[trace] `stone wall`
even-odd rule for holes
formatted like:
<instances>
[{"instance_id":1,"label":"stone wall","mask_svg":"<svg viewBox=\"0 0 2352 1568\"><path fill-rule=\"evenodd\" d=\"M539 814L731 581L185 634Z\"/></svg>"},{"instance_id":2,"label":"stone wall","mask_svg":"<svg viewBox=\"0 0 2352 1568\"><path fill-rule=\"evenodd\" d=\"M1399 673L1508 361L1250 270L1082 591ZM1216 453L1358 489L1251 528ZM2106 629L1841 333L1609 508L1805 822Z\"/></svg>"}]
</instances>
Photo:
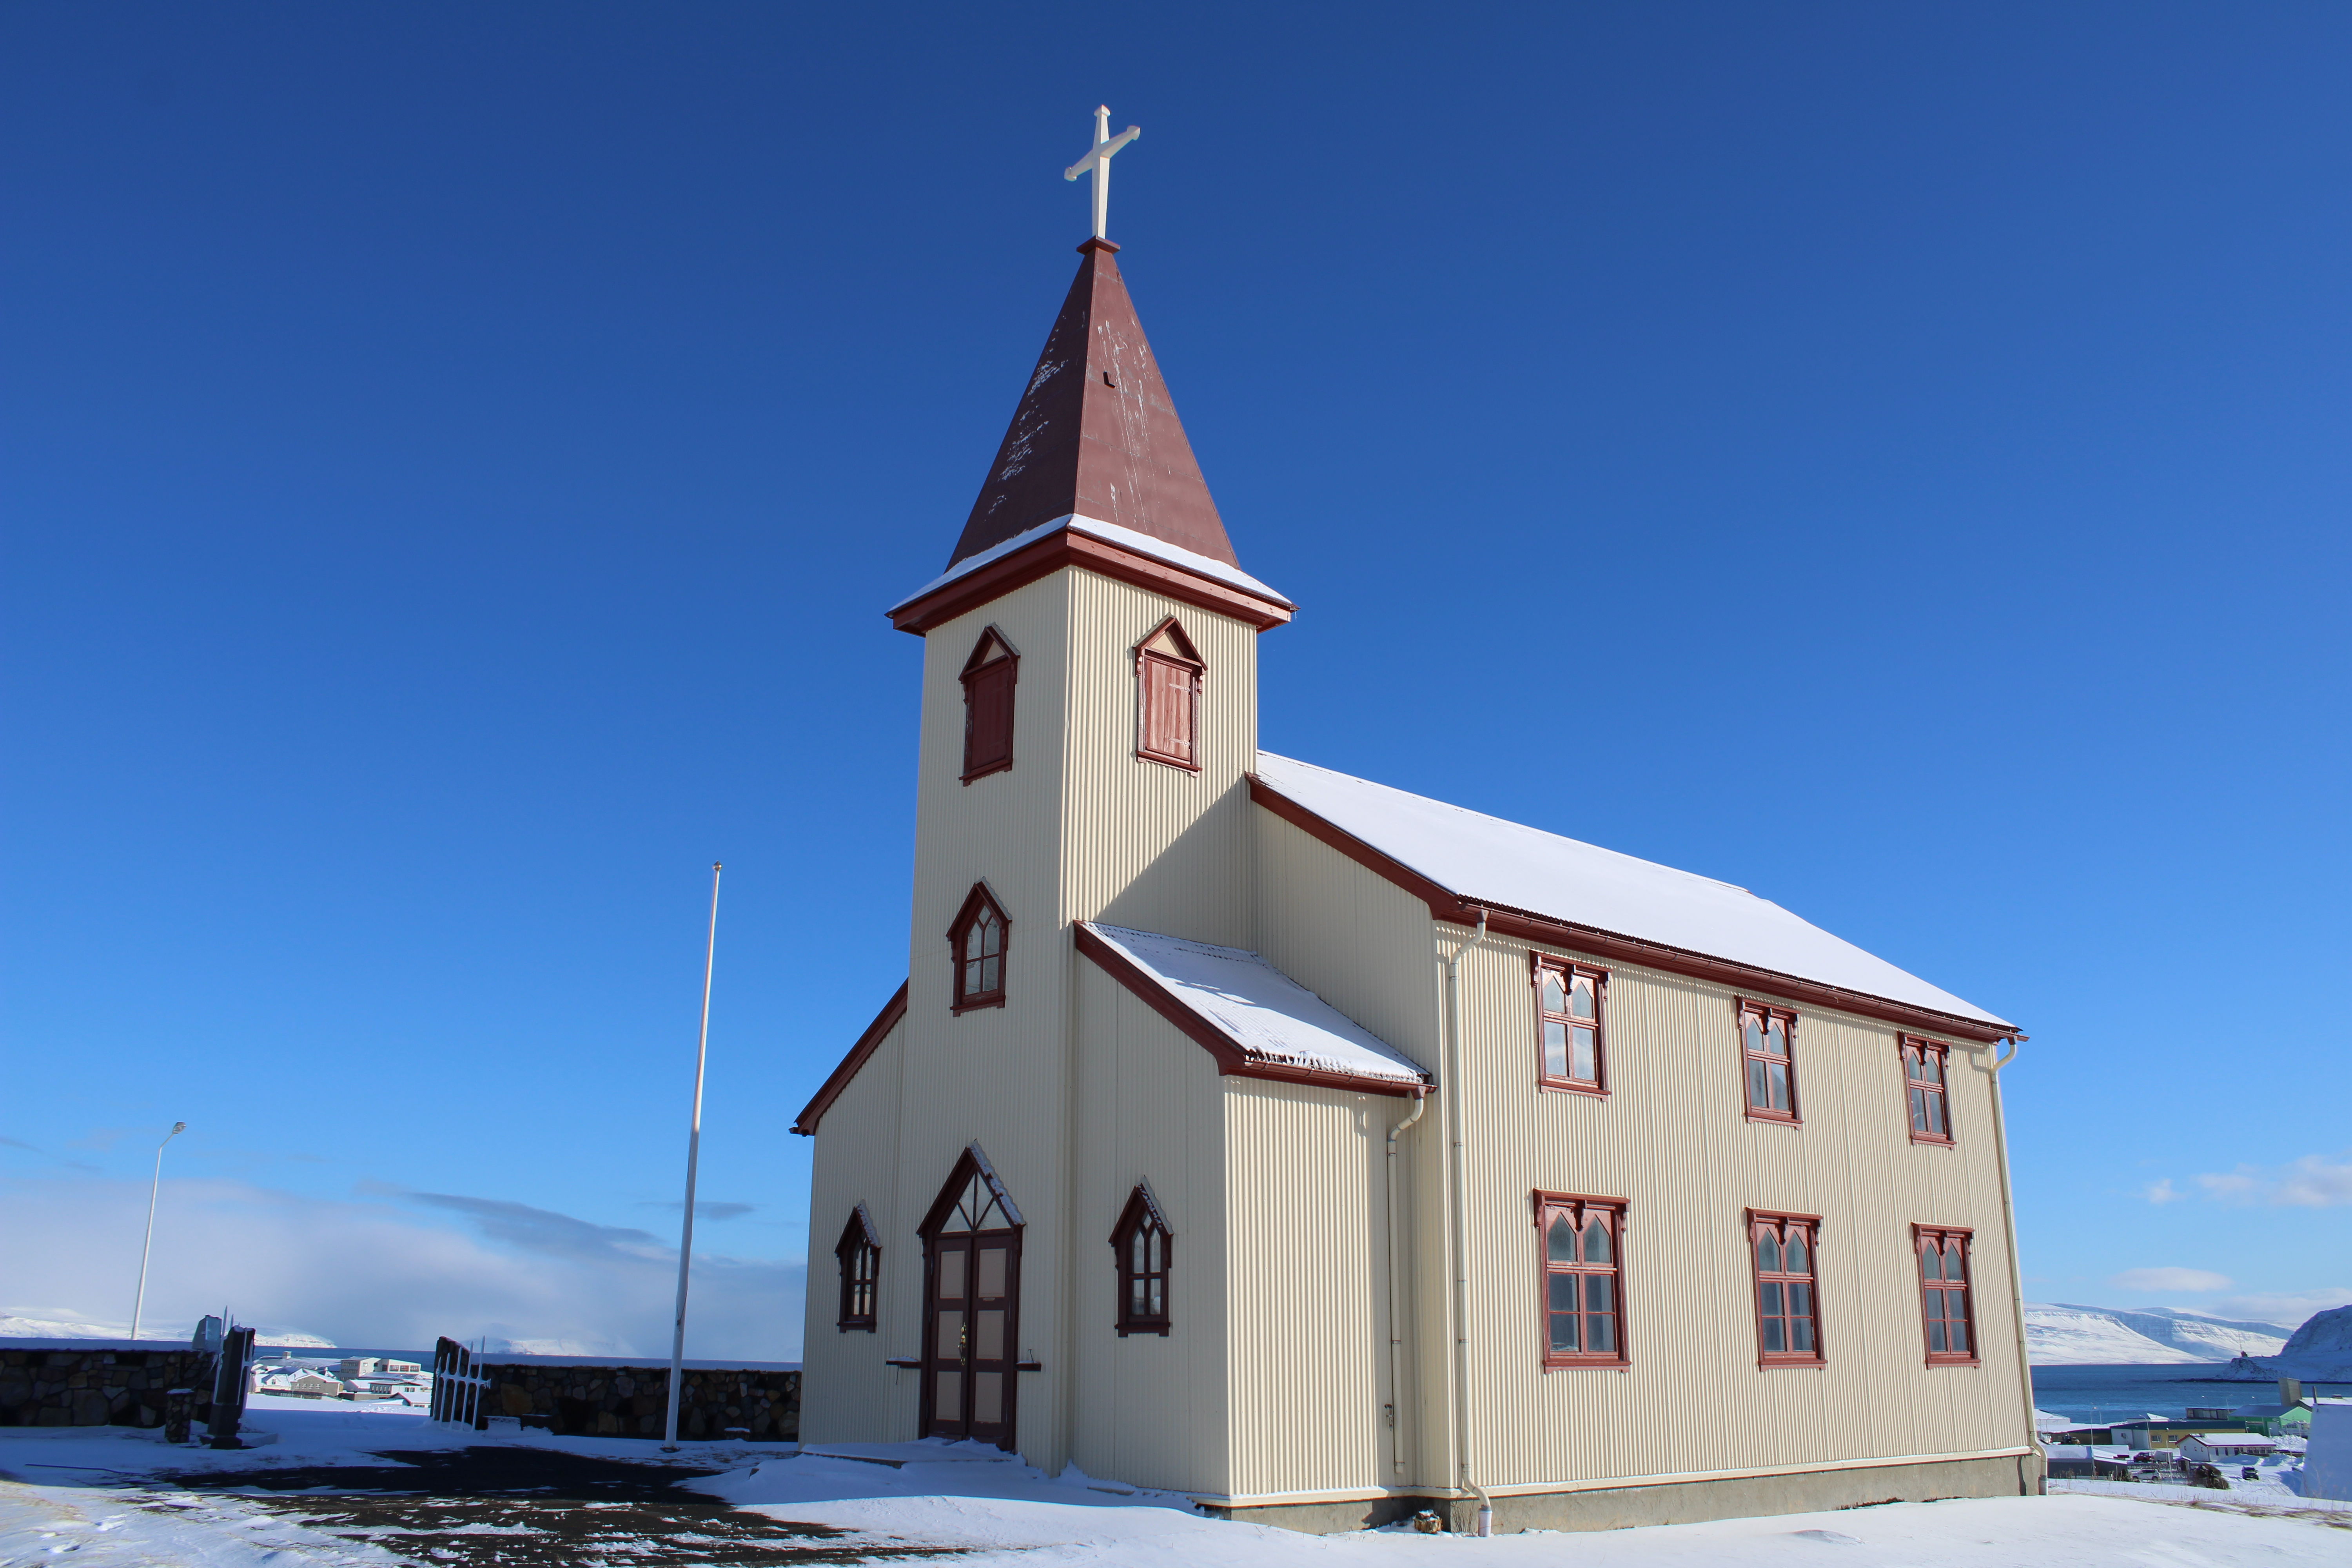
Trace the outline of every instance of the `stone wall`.
<instances>
[{"instance_id":1,"label":"stone wall","mask_svg":"<svg viewBox=\"0 0 2352 1568\"><path fill-rule=\"evenodd\" d=\"M487 1415L506 1416L560 1434L614 1436L658 1439L664 1435L669 1374L667 1366L552 1364L519 1359L487 1361L478 1368L488 1383L482 1405ZM801 1372L797 1369L725 1369L688 1367L682 1376L679 1424L681 1438L719 1439L736 1427L758 1441L796 1441L799 1429Z\"/></svg>"},{"instance_id":2,"label":"stone wall","mask_svg":"<svg viewBox=\"0 0 2352 1568\"><path fill-rule=\"evenodd\" d=\"M81 1426L116 1425L152 1428L163 1425L166 1392L176 1387L199 1388L198 1422L210 1418L210 1357L184 1348L141 1350L89 1347L23 1349L0 1340L0 1426Z\"/></svg>"}]
</instances>

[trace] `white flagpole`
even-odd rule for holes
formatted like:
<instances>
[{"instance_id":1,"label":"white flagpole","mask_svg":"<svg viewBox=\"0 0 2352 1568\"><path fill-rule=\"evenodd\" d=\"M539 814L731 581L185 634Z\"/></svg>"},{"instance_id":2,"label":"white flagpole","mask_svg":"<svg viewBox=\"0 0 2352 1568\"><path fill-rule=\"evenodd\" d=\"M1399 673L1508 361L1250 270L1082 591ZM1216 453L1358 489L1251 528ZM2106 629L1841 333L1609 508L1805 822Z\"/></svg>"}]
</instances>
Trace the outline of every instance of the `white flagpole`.
<instances>
[{"instance_id":1,"label":"white flagpole","mask_svg":"<svg viewBox=\"0 0 2352 1568\"><path fill-rule=\"evenodd\" d=\"M157 1200L160 1191L160 1170L164 1146L187 1127L185 1121L178 1121L157 1146L152 1184L151 1187L151 1203L146 1224L131 1336L134 1342L140 1337L141 1321L143 1310L143 1294L147 1276Z\"/></svg>"},{"instance_id":2,"label":"white flagpole","mask_svg":"<svg viewBox=\"0 0 2352 1568\"><path fill-rule=\"evenodd\" d=\"M706 971L689 1137L672 1357L668 1387L664 1451L677 1451L687 1304L696 1197L697 1171L708 1039L709 1018L715 942L720 864L714 861Z\"/></svg>"}]
</instances>

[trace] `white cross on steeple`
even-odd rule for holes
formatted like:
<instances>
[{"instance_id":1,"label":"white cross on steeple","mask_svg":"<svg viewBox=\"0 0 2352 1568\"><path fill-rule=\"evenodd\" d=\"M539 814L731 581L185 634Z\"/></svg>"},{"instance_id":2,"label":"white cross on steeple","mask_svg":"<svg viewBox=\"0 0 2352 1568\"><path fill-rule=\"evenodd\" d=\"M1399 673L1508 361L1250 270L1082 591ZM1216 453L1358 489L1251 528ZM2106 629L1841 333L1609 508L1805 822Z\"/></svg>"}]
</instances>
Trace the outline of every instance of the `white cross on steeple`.
<instances>
[{"instance_id":1,"label":"white cross on steeple","mask_svg":"<svg viewBox=\"0 0 2352 1568\"><path fill-rule=\"evenodd\" d=\"M1090 171L1094 174L1093 195L1094 238L1106 239L1110 163L1111 156L1139 136L1139 127L1131 125L1114 139L1108 132L1109 110L1103 105L1097 110L1096 142L1087 154L1065 171L1066 181L1074 181Z\"/></svg>"}]
</instances>

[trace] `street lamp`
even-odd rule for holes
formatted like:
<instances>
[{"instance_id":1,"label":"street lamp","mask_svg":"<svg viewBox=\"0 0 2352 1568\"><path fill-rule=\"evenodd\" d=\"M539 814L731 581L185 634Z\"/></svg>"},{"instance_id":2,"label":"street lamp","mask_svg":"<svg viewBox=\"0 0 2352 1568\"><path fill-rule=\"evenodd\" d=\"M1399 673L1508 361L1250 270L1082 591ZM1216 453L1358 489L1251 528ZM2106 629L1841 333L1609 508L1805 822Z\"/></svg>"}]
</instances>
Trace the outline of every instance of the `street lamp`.
<instances>
[{"instance_id":1,"label":"street lamp","mask_svg":"<svg viewBox=\"0 0 2352 1568\"><path fill-rule=\"evenodd\" d=\"M147 1219L131 1338L135 1342L139 1337L145 1282L152 1241L157 1198L160 1189L160 1171L163 1149L173 1137L185 1131L187 1123L178 1121L157 1147L149 1213Z\"/></svg>"}]
</instances>

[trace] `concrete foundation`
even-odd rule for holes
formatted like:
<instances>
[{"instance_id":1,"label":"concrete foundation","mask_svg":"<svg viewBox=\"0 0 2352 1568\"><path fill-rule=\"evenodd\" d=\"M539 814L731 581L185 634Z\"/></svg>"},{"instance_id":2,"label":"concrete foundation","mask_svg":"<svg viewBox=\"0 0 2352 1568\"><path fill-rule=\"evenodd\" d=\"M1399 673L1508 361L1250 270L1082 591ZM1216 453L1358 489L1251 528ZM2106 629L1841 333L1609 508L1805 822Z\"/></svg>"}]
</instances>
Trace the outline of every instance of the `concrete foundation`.
<instances>
[{"instance_id":1,"label":"concrete foundation","mask_svg":"<svg viewBox=\"0 0 2352 1568\"><path fill-rule=\"evenodd\" d=\"M1494 1499L1496 1534L1538 1530L1576 1531L1838 1510L1886 1502L2041 1494L2044 1461L2030 1455L1811 1471L1760 1478L1735 1478L1506 1496ZM1231 1507L1203 1505L1204 1511L1223 1518L1320 1534L1376 1528L1429 1510L1453 1531L1475 1531L1476 1500L1388 1496L1349 1501Z\"/></svg>"}]
</instances>

